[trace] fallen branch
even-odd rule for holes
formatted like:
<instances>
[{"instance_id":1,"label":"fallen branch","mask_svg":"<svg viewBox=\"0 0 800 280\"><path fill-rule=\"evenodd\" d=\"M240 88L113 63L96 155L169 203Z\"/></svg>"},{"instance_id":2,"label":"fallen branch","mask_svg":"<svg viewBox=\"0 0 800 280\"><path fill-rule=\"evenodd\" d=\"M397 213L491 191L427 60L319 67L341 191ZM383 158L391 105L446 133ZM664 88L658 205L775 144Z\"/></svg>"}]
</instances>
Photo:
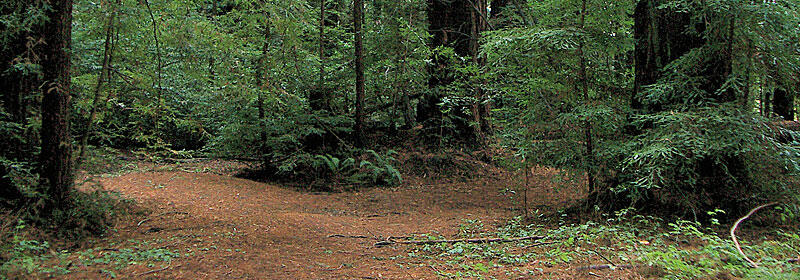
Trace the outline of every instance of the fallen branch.
<instances>
[{"instance_id":1,"label":"fallen branch","mask_svg":"<svg viewBox=\"0 0 800 280\"><path fill-rule=\"evenodd\" d=\"M546 245L550 245L558 243L560 241L552 241L550 242L542 242L529 245L523 248L524 249L528 249L532 248Z\"/></svg>"},{"instance_id":2,"label":"fallen branch","mask_svg":"<svg viewBox=\"0 0 800 280\"><path fill-rule=\"evenodd\" d=\"M147 271L137 275L138 276L142 276L155 273L161 272L169 269L174 267L168 266L163 268ZM179 265L175 267L180 267L180 265Z\"/></svg>"},{"instance_id":3,"label":"fallen branch","mask_svg":"<svg viewBox=\"0 0 800 280\"><path fill-rule=\"evenodd\" d=\"M615 270L620 269L618 270L627 269L631 269L634 267L631 265L620 265L618 266L610 264L604 264L602 265L591 265L587 266L579 267L575 270L579 271L598 270L603 270L608 269Z\"/></svg>"},{"instance_id":4,"label":"fallen branch","mask_svg":"<svg viewBox=\"0 0 800 280\"><path fill-rule=\"evenodd\" d=\"M527 237L513 238L508 239L502 238L491 238L469 239L436 240L395 240L395 238L391 237L384 241L379 242L374 245L377 247L384 246L394 244L401 244L424 245L434 244L451 243L501 243L516 242L530 240L540 240L546 238L545 236L531 236Z\"/></svg>"},{"instance_id":5,"label":"fallen branch","mask_svg":"<svg viewBox=\"0 0 800 280\"><path fill-rule=\"evenodd\" d=\"M154 217L158 217L173 214L178 214L189 215L189 213L185 212L176 211L172 211L170 212L166 212L143 220L138 223L137 222L137 227L141 227L140 226L148 221L149 221Z\"/></svg>"},{"instance_id":6,"label":"fallen branch","mask_svg":"<svg viewBox=\"0 0 800 280\"><path fill-rule=\"evenodd\" d=\"M589 250L594 253L613 266L617 266L616 264L604 256L597 251L593 250Z\"/></svg>"},{"instance_id":7,"label":"fallen branch","mask_svg":"<svg viewBox=\"0 0 800 280\"><path fill-rule=\"evenodd\" d=\"M349 235L335 234L331 234L333 235L329 235L328 238L348 238L365 239L370 238L370 237L362 235Z\"/></svg>"},{"instance_id":8,"label":"fallen branch","mask_svg":"<svg viewBox=\"0 0 800 280\"><path fill-rule=\"evenodd\" d=\"M754 268L760 267L744 253L736 236L735 233L736 230L740 224L742 222L747 219L756 212L761 209L778 204L775 202L759 206L751 210L748 214L736 221L730 231L730 236L733 241L735 246L738 251L750 265Z\"/></svg>"}]
</instances>

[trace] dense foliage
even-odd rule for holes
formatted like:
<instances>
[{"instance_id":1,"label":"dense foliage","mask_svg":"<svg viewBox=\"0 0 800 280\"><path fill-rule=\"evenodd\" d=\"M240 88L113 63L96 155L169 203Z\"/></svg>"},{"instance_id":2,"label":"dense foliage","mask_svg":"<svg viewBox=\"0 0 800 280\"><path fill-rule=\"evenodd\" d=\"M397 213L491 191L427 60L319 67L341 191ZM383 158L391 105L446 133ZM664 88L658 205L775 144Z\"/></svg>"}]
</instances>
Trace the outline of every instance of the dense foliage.
<instances>
[{"instance_id":1,"label":"dense foliage","mask_svg":"<svg viewBox=\"0 0 800 280\"><path fill-rule=\"evenodd\" d=\"M397 141L417 141L434 151L460 147L471 149L497 147L522 159L514 167L541 165L560 169L590 197L589 205L616 208L630 206L675 209L686 215L711 208L742 209L757 202L778 200L794 206L798 194L792 187L800 167L797 135L782 120L793 121L800 68L798 29L800 7L794 1L724 1L654 0L630 1L580 0L446 2L367 0L364 23L366 97L360 103L355 93L353 4L348 1L192 0L74 1L71 55L72 99L69 108L77 169L88 151L101 147L146 151L157 158L208 156L259 160L266 176L301 179L321 176L326 184L364 185L399 184L401 178L390 153L374 151L390 150ZM41 52L49 1L2 1L3 99L0 108L0 159L4 204L13 205L22 197L48 196L38 189L42 86ZM368 146L356 148L361 136L353 134L356 110L365 111Z\"/></svg>"}]
</instances>

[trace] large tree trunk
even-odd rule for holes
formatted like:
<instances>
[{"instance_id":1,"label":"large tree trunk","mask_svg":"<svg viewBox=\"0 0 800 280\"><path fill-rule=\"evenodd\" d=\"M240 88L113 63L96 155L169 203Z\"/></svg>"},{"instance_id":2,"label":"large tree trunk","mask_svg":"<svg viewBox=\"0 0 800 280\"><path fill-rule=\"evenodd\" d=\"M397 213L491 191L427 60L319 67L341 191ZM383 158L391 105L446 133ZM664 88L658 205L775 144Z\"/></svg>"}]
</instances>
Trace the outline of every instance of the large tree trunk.
<instances>
[{"instance_id":1,"label":"large tree trunk","mask_svg":"<svg viewBox=\"0 0 800 280\"><path fill-rule=\"evenodd\" d=\"M45 47L42 51L43 87L42 102L41 153L40 165L41 186L48 197L47 206L62 209L70 205L70 194L73 183L71 160L71 140L69 128L70 80L70 58L69 53L71 40L72 0L50 0L50 8L46 13L49 20L43 31Z\"/></svg>"},{"instance_id":2,"label":"large tree trunk","mask_svg":"<svg viewBox=\"0 0 800 280\"><path fill-rule=\"evenodd\" d=\"M473 8L468 0L428 0L428 13L429 31L432 36L430 43L430 48L435 49L442 46L451 47L457 55L466 57L472 54L471 44L473 31L472 14ZM443 95L441 87L451 84L453 80L451 75L448 71L449 65L446 59L434 54L429 71L430 75L428 85L432 91L421 98L417 108L417 121L422 124L429 131L428 135L434 135L441 134L442 115L439 105L442 101ZM463 117L463 121L456 121L455 125L460 132L472 133L467 119Z\"/></svg>"},{"instance_id":3,"label":"large tree trunk","mask_svg":"<svg viewBox=\"0 0 800 280\"><path fill-rule=\"evenodd\" d=\"M362 147L364 143L364 121L365 116L364 111L365 88L364 67L363 62L364 58L363 49L363 36L362 32L363 14L363 0L354 0L353 12L354 16L355 55L356 92L355 119L354 133L355 143L357 147Z\"/></svg>"},{"instance_id":4,"label":"large tree trunk","mask_svg":"<svg viewBox=\"0 0 800 280\"><path fill-rule=\"evenodd\" d=\"M477 86L475 90L474 97L476 101L472 104L473 130L475 140L481 145L485 144L486 137L491 133L492 127L490 116L492 104L487 98L484 88L486 83L482 80ZM486 58L479 55L480 51L480 41L483 32L487 31L490 27L488 11L488 4L486 0L474 0L470 3L475 5L471 8L472 30L472 35L470 43L470 54L472 57L472 62L477 66L483 68L486 64Z\"/></svg>"},{"instance_id":5,"label":"large tree trunk","mask_svg":"<svg viewBox=\"0 0 800 280\"><path fill-rule=\"evenodd\" d=\"M713 101L717 104L728 103L738 101L733 90L719 92L732 72L733 47L736 19L714 11L702 10L677 11L667 7L659 7L670 0L642 0L636 5L634 37L636 43L635 58L635 92L631 102L632 108L643 114L659 113L665 110L671 100L659 100L647 103L643 96L647 86L658 83L661 78L664 67L695 49L698 57L681 63L696 63L696 65L685 65L674 71L684 71L685 75L702 78L697 89L701 91L704 99ZM730 209L739 197L731 194L731 189L746 190L750 185L743 157L728 155L720 155L721 159L713 160L709 158L700 161L694 169L699 178L696 184L690 188L683 189L684 193L679 198L673 194L657 194L654 189L649 197L654 198L658 196L673 205L681 205L687 201L709 207L720 207ZM632 133L636 134L645 133L655 125L651 123ZM709 13L704 15L692 14L700 12ZM678 90L677 94L687 94ZM737 180L730 180L732 175Z\"/></svg>"},{"instance_id":6,"label":"large tree trunk","mask_svg":"<svg viewBox=\"0 0 800 280\"><path fill-rule=\"evenodd\" d=\"M641 0L636 6L634 15L635 63L635 74L634 93L631 104L632 108L638 110L659 111L661 107L656 104L645 106L641 94L646 86L651 85L657 82L663 67L693 49L704 45L705 41L701 35L694 35L686 32L692 23L691 14L686 12L678 12L667 9L659 9L658 6L668 1L665 0Z\"/></svg>"}]
</instances>

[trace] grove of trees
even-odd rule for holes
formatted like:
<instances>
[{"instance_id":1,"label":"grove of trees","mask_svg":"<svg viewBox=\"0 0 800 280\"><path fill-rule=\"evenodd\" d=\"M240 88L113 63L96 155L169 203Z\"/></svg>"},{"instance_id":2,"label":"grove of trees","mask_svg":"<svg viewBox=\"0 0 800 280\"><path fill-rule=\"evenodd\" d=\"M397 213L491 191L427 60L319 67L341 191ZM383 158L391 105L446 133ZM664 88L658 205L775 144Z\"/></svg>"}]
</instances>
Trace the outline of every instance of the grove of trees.
<instances>
[{"instance_id":1,"label":"grove of trees","mask_svg":"<svg viewBox=\"0 0 800 280\"><path fill-rule=\"evenodd\" d=\"M566 175L587 197L576 204L578 208L611 211L627 207L686 216L720 208L735 214L763 202L781 201L797 212L796 174L800 169L800 144L796 129L796 97L800 89L800 3L792 0L650 0L628 1L588 0L281 0L1 0L0 24L0 204L12 208L32 207L43 216L69 212L75 207L75 175L93 153L108 148L142 151L159 158L198 156L258 160L264 179L297 180L321 175L319 160L367 156L412 141L430 154L456 150L487 151L486 162L505 163L504 168L529 170L529 166L551 166ZM378 175L363 186L400 181L374 179L385 175ZM392 166L377 171L395 174Z\"/></svg>"}]
</instances>

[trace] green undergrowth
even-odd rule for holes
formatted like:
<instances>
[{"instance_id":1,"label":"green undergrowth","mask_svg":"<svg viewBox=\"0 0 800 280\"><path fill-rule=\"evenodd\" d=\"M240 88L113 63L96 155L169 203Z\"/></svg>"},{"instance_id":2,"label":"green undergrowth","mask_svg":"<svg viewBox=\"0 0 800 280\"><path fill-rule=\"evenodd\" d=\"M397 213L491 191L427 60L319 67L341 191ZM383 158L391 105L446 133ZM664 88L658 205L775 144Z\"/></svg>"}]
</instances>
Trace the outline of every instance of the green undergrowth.
<instances>
[{"instance_id":1,"label":"green undergrowth","mask_svg":"<svg viewBox=\"0 0 800 280\"><path fill-rule=\"evenodd\" d=\"M3 249L7 252L0 267L0 279L14 279L18 277L32 276L37 277L55 277L68 274L77 270L90 270L95 269L106 278L116 278L120 271L132 266L143 266L149 268L167 267L174 259L182 258L182 254L175 251L162 248L153 248L159 241L147 241L129 240L116 244L110 244L108 248L93 248L75 251L65 250L59 250L46 241L28 240L18 235L14 235L13 240ZM21 223L16 228L20 231L26 227Z\"/></svg>"},{"instance_id":2,"label":"green undergrowth","mask_svg":"<svg viewBox=\"0 0 800 280\"><path fill-rule=\"evenodd\" d=\"M723 225L713 220L706 224L682 220L667 222L657 218L633 215L624 211L601 222L596 221L579 224L560 223L558 227L535 224L524 224L521 218L517 218L493 230L487 230L481 222L476 220L465 220L461 226L458 238L476 238L497 237L510 239L540 235L544 239L501 243L443 243L417 246L411 253L394 257L400 266L427 266L441 279L516 279L520 277L531 277L538 279L589 278L593 275L609 273L610 277L635 275L647 279L800 279L800 265L795 261L800 255L800 237L797 229L765 229L757 234L750 230L740 230L739 236L743 251L759 264L759 268L753 268L738 252ZM421 235L414 239L444 239L440 236ZM595 267L599 265L606 265L605 269Z\"/></svg>"}]
</instances>

